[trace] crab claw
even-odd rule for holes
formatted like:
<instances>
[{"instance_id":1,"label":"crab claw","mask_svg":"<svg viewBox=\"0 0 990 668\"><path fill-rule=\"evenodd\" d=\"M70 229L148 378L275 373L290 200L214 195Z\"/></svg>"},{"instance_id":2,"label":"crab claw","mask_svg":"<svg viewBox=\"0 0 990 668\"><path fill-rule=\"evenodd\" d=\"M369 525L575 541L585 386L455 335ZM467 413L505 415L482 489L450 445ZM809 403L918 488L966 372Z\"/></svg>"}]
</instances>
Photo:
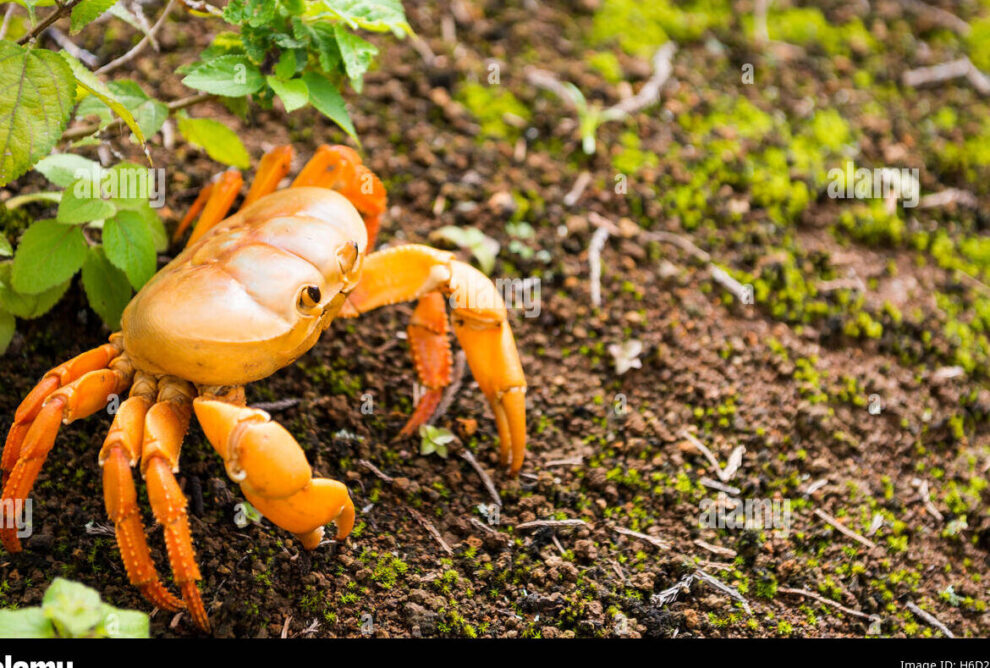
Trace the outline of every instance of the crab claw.
<instances>
[{"instance_id":1,"label":"crab claw","mask_svg":"<svg viewBox=\"0 0 990 668\"><path fill-rule=\"evenodd\" d=\"M229 477L240 485L245 497L255 508L276 525L297 535L306 549L313 549L322 541L324 525L333 521L337 526L337 540L345 539L353 527L355 514L346 486L334 480L315 478L300 446L285 428L271 420L266 412L212 399L196 398L194 402L194 410L207 438L224 460Z\"/></svg>"},{"instance_id":2,"label":"crab claw","mask_svg":"<svg viewBox=\"0 0 990 668\"><path fill-rule=\"evenodd\" d=\"M469 367L493 410L500 439L500 458L503 465L508 464L511 456L511 474L517 474L523 463L526 445L525 393L526 383L513 335L508 322L504 303L490 279L471 265L455 260L450 263L449 287L453 311L453 329L465 353Z\"/></svg>"}]
</instances>

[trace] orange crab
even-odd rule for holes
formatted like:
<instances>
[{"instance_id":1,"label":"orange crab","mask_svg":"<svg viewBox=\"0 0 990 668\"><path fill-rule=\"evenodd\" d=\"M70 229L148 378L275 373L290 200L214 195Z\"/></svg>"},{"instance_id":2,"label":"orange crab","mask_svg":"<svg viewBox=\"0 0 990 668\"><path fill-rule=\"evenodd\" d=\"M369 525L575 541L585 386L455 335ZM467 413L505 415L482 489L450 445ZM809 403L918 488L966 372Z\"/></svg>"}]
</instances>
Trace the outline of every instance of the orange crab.
<instances>
[{"instance_id":1,"label":"orange crab","mask_svg":"<svg viewBox=\"0 0 990 668\"><path fill-rule=\"evenodd\" d=\"M50 370L19 406L0 461L4 483L0 508L0 541L9 552L21 551L10 503L26 499L62 424L91 415L130 387L129 397L120 404L100 453L106 505L129 579L152 604L167 610L187 609L199 628L210 630L197 582L202 578L195 559L184 497L176 480L181 444L193 412L245 498L273 523L296 535L308 551L318 547L326 523L335 522L338 541L350 534L355 510L343 483L315 476L294 437L262 411L245 407L244 385L271 375L311 349L336 316L351 317L400 301L418 300L407 333L419 380L427 389L402 432L408 434L429 419L450 379L451 359L445 301L450 300L453 326L474 376L493 408L500 440L502 463L518 473L525 453L525 379L503 302L489 278L446 252L413 243L370 253L385 206L385 188L351 148L323 145L286 190L276 189L289 170L294 151L286 145L266 154L240 211L225 219L243 184L239 172L229 171L202 192L177 230L176 238L201 213L184 251L154 276L134 297L123 314L121 330L106 343ZM148 547L131 468L138 465L146 484L151 509L163 529L174 580L181 590L181 601L161 583Z\"/></svg>"}]
</instances>

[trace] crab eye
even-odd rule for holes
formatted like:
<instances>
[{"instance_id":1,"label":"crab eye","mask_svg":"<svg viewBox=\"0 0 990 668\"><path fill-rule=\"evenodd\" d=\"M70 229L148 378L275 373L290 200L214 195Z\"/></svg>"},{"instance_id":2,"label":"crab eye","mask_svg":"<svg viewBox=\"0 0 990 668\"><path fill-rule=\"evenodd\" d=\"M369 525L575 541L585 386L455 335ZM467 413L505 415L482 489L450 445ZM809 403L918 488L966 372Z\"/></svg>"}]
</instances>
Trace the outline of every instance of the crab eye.
<instances>
[{"instance_id":1,"label":"crab eye","mask_svg":"<svg viewBox=\"0 0 990 668\"><path fill-rule=\"evenodd\" d=\"M299 308L302 310L308 310L317 307L321 301L322 295L320 287L311 285L312 286L307 286L300 292L299 303Z\"/></svg>"}]
</instances>

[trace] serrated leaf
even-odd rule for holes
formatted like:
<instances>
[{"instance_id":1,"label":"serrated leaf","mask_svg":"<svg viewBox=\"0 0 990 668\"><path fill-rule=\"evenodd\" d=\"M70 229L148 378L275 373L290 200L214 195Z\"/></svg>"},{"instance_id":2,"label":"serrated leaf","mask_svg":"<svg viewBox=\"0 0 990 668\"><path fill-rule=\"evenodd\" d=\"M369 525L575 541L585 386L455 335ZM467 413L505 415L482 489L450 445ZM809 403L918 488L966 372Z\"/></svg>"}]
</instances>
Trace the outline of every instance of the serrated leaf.
<instances>
[{"instance_id":1,"label":"serrated leaf","mask_svg":"<svg viewBox=\"0 0 990 668\"><path fill-rule=\"evenodd\" d=\"M43 49L29 49L5 40L0 42L0 89L6 92L0 96L0 187L21 176L32 165L50 152L62 135L70 116L74 102L73 72L57 54Z\"/></svg>"},{"instance_id":2,"label":"serrated leaf","mask_svg":"<svg viewBox=\"0 0 990 668\"><path fill-rule=\"evenodd\" d=\"M186 86L213 94L231 97L238 97L253 94L264 86L264 78L259 68L243 55L223 55L207 61L195 63L181 81Z\"/></svg>"},{"instance_id":3,"label":"serrated leaf","mask_svg":"<svg viewBox=\"0 0 990 668\"><path fill-rule=\"evenodd\" d=\"M295 75L297 67L297 60L294 50L286 50L281 55L278 62L273 70L274 75L279 79L286 80L290 79Z\"/></svg>"},{"instance_id":4,"label":"serrated leaf","mask_svg":"<svg viewBox=\"0 0 990 668\"><path fill-rule=\"evenodd\" d=\"M66 281L62 284L36 295L24 295L16 292L10 284L11 263L0 264L0 308L20 318L27 319L33 319L41 316L48 312L61 298L68 288L70 281Z\"/></svg>"},{"instance_id":5,"label":"serrated leaf","mask_svg":"<svg viewBox=\"0 0 990 668\"><path fill-rule=\"evenodd\" d=\"M124 271L135 290L139 290L157 271L155 245L148 227L142 218L134 211L120 211L117 216L106 221L103 228L103 247L107 259L118 268Z\"/></svg>"},{"instance_id":6,"label":"serrated leaf","mask_svg":"<svg viewBox=\"0 0 990 668\"><path fill-rule=\"evenodd\" d=\"M341 127L348 135L357 140L356 132L346 108L346 104L336 87L326 78L315 72L308 72L303 75L309 94L309 100L317 110Z\"/></svg>"},{"instance_id":7,"label":"serrated leaf","mask_svg":"<svg viewBox=\"0 0 990 668\"><path fill-rule=\"evenodd\" d=\"M119 609L103 603L104 618L97 632L97 636L109 638L150 638L150 617L145 613L138 611Z\"/></svg>"},{"instance_id":8,"label":"serrated leaf","mask_svg":"<svg viewBox=\"0 0 990 668\"><path fill-rule=\"evenodd\" d=\"M113 265L106 257L101 247L91 247L82 269L82 283L91 307L112 330L117 329L124 310L131 298L132 292L126 274Z\"/></svg>"},{"instance_id":9,"label":"serrated leaf","mask_svg":"<svg viewBox=\"0 0 990 668\"><path fill-rule=\"evenodd\" d=\"M88 245L81 229L74 225L64 225L50 219L37 221L26 230L22 236L14 256L11 276L12 286L17 292L24 294L39 294L70 279L82 265L85 260Z\"/></svg>"},{"instance_id":10,"label":"serrated leaf","mask_svg":"<svg viewBox=\"0 0 990 668\"><path fill-rule=\"evenodd\" d=\"M129 80L121 80L108 83L107 87L110 91L125 108L130 111L135 121L146 136L150 136L159 131L168 115L168 107L163 103L150 97L136 82ZM101 99L95 96L88 96L79 103L76 114L77 118L83 118L95 114L100 120L101 128L107 125L114 120L114 113L108 105Z\"/></svg>"},{"instance_id":11,"label":"serrated leaf","mask_svg":"<svg viewBox=\"0 0 990 668\"><path fill-rule=\"evenodd\" d=\"M19 609L6 609L0 610L0 638L14 639L25 638L55 638L55 631L51 621L44 613L41 608L34 607Z\"/></svg>"},{"instance_id":12,"label":"serrated leaf","mask_svg":"<svg viewBox=\"0 0 990 668\"><path fill-rule=\"evenodd\" d=\"M360 28L375 32L391 32L400 38L413 33L412 29L407 20L400 0L323 0L307 4L306 16L312 18L334 18L344 22L353 29Z\"/></svg>"},{"instance_id":13,"label":"serrated leaf","mask_svg":"<svg viewBox=\"0 0 990 668\"><path fill-rule=\"evenodd\" d=\"M242 142L232 130L220 122L203 118L191 118L184 114L178 116L178 127L180 132L189 143L205 150L211 158L221 163L244 169L250 168L250 157Z\"/></svg>"},{"instance_id":14,"label":"serrated leaf","mask_svg":"<svg viewBox=\"0 0 990 668\"><path fill-rule=\"evenodd\" d=\"M83 0L72 8L70 23L70 32L73 34L77 33L84 27L99 17L118 1L116 0Z\"/></svg>"},{"instance_id":15,"label":"serrated leaf","mask_svg":"<svg viewBox=\"0 0 990 668\"><path fill-rule=\"evenodd\" d=\"M84 175L98 175L101 169L100 165L93 161L72 153L57 153L48 156L36 164L34 169L44 175L50 182L61 187L65 188Z\"/></svg>"},{"instance_id":16,"label":"serrated leaf","mask_svg":"<svg viewBox=\"0 0 990 668\"><path fill-rule=\"evenodd\" d=\"M105 83L67 52L63 51L59 54L70 67L78 85L98 98L116 114L132 131L140 144L145 144L145 136L130 110L125 106Z\"/></svg>"},{"instance_id":17,"label":"serrated leaf","mask_svg":"<svg viewBox=\"0 0 990 668\"><path fill-rule=\"evenodd\" d=\"M290 113L306 105L310 97L306 82L302 79L292 79L285 81L281 80L274 76L270 75L266 79L268 84L282 101L287 113Z\"/></svg>"},{"instance_id":18,"label":"serrated leaf","mask_svg":"<svg viewBox=\"0 0 990 668\"><path fill-rule=\"evenodd\" d=\"M83 637L90 634L100 623L103 617L100 598L97 591L84 585L61 578L56 578L45 593L42 602L42 611L52 622L59 636L64 637Z\"/></svg>"},{"instance_id":19,"label":"serrated leaf","mask_svg":"<svg viewBox=\"0 0 990 668\"><path fill-rule=\"evenodd\" d=\"M71 225L105 219L113 215L116 211L116 207L112 201L102 198L100 181L95 181L89 177L83 177L70 184L63 192L56 217L57 222L67 225Z\"/></svg>"},{"instance_id":20,"label":"serrated leaf","mask_svg":"<svg viewBox=\"0 0 990 668\"><path fill-rule=\"evenodd\" d=\"M378 49L373 45L354 33L349 32L338 24L334 29L337 41L337 45L347 74L352 86L356 92L360 93L363 86L363 77L378 53Z\"/></svg>"},{"instance_id":21,"label":"serrated leaf","mask_svg":"<svg viewBox=\"0 0 990 668\"><path fill-rule=\"evenodd\" d=\"M16 323L14 316L4 311L0 310L0 355L5 353L14 335ZM0 637L4 637L3 634L4 624L0 618Z\"/></svg>"}]
</instances>

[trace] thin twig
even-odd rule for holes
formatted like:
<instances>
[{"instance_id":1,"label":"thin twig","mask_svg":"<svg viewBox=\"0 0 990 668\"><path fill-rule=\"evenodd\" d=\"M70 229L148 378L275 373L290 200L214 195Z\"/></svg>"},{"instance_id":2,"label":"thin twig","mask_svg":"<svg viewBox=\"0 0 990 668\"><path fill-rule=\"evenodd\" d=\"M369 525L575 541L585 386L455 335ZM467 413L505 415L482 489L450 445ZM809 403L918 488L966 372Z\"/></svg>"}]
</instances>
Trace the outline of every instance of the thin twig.
<instances>
[{"instance_id":1,"label":"thin twig","mask_svg":"<svg viewBox=\"0 0 990 668\"><path fill-rule=\"evenodd\" d=\"M214 6L201 0L182 0L182 2L187 8L211 14L212 16L223 17L223 11L217 7Z\"/></svg>"},{"instance_id":2,"label":"thin twig","mask_svg":"<svg viewBox=\"0 0 990 668\"><path fill-rule=\"evenodd\" d=\"M199 93L183 98L178 99L166 104L169 111L177 111L211 99L215 96L209 93ZM91 135L101 130L101 123L94 123L65 131L62 135L60 141L70 141ZM105 130L119 129L124 127L124 123L122 119L118 118L106 126Z\"/></svg>"},{"instance_id":3,"label":"thin twig","mask_svg":"<svg viewBox=\"0 0 990 668\"><path fill-rule=\"evenodd\" d=\"M128 63L141 53L146 46L154 41L155 36L164 24L175 5L176 0L169 0L158 20L136 45L125 54L96 70L96 74L105 74L119 67Z\"/></svg>"},{"instance_id":4,"label":"thin twig","mask_svg":"<svg viewBox=\"0 0 990 668\"><path fill-rule=\"evenodd\" d=\"M656 51L652 59L653 69L652 75L636 94L607 109L603 113L606 118L629 115L637 112L655 103L659 100L661 90L672 74L672 59L677 50L677 46L673 41L669 41Z\"/></svg>"},{"instance_id":5,"label":"thin twig","mask_svg":"<svg viewBox=\"0 0 990 668\"><path fill-rule=\"evenodd\" d=\"M902 80L905 85L915 87L962 77L966 77L978 92L984 95L990 95L990 77L984 74L972 63L967 56L959 59L932 66L919 68L904 72Z\"/></svg>"},{"instance_id":6,"label":"thin twig","mask_svg":"<svg viewBox=\"0 0 990 668\"><path fill-rule=\"evenodd\" d=\"M813 599L821 603L835 608L846 614L856 617L871 620L876 620L880 618L876 615L870 615L844 606L833 600L824 597L816 593L804 589L788 588L777 588L778 592L786 594L797 595Z\"/></svg>"},{"instance_id":7,"label":"thin twig","mask_svg":"<svg viewBox=\"0 0 990 668\"><path fill-rule=\"evenodd\" d=\"M73 42L60 30L52 25L46 32L59 46L71 55L89 67L96 67L99 62L98 57L86 50L80 47Z\"/></svg>"},{"instance_id":8,"label":"thin twig","mask_svg":"<svg viewBox=\"0 0 990 668\"><path fill-rule=\"evenodd\" d=\"M385 482L390 484L394 482L393 478L385 474L373 464L369 461L365 459L361 459L357 462L370 471L379 478Z\"/></svg>"},{"instance_id":9,"label":"thin twig","mask_svg":"<svg viewBox=\"0 0 990 668\"><path fill-rule=\"evenodd\" d=\"M424 527L448 555L453 556L455 551L444 541L438 529L424 516L412 507L405 506L406 510Z\"/></svg>"},{"instance_id":10,"label":"thin twig","mask_svg":"<svg viewBox=\"0 0 990 668\"><path fill-rule=\"evenodd\" d=\"M548 527L555 528L575 527L588 525L584 520L576 519L569 519L567 520L536 520L516 525L516 530L522 530Z\"/></svg>"},{"instance_id":11,"label":"thin twig","mask_svg":"<svg viewBox=\"0 0 990 668\"><path fill-rule=\"evenodd\" d=\"M71 0L64 4L57 4L55 9L50 13L29 32L20 38L17 42L20 46L24 44L40 35L58 20L72 11L72 9L82 0Z\"/></svg>"},{"instance_id":12,"label":"thin twig","mask_svg":"<svg viewBox=\"0 0 990 668\"><path fill-rule=\"evenodd\" d=\"M261 402L250 405L250 408L267 411L267 412L280 411L294 406L300 403L302 399L296 398L287 398L269 402Z\"/></svg>"},{"instance_id":13,"label":"thin twig","mask_svg":"<svg viewBox=\"0 0 990 668\"><path fill-rule=\"evenodd\" d=\"M583 456L576 456L574 457L549 461L544 466L548 468L550 467L563 466L580 466L583 462Z\"/></svg>"},{"instance_id":14,"label":"thin twig","mask_svg":"<svg viewBox=\"0 0 990 668\"><path fill-rule=\"evenodd\" d=\"M939 620L933 615L923 610L914 603L909 601L904 605L913 614L926 622L941 632L946 638L955 638L954 634Z\"/></svg>"},{"instance_id":15,"label":"thin twig","mask_svg":"<svg viewBox=\"0 0 990 668\"><path fill-rule=\"evenodd\" d=\"M739 496L741 493L741 489L703 476L699 481L701 485L711 488L716 489L732 496Z\"/></svg>"},{"instance_id":16,"label":"thin twig","mask_svg":"<svg viewBox=\"0 0 990 668\"><path fill-rule=\"evenodd\" d=\"M944 521L944 517L931 500L929 485L927 481L919 478L915 478L911 481L918 489L919 497L928 513L934 518L940 522Z\"/></svg>"},{"instance_id":17,"label":"thin twig","mask_svg":"<svg viewBox=\"0 0 990 668\"><path fill-rule=\"evenodd\" d=\"M0 25L0 39L3 39L6 35L9 25L10 19L15 9L18 5L14 2L10 2L4 15L2 25Z\"/></svg>"},{"instance_id":18,"label":"thin twig","mask_svg":"<svg viewBox=\"0 0 990 668\"><path fill-rule=\"evenodd\" d=\"M466 356L463 350L459 350L455 357L451 383L447 388L437 408L428 421L428 424L433 424L441 417L446 414L457 395L462 385L466 362Z\"/></svg>"},{"instance_id":19,"label":"thin twig","mask_svg":"<svg viewBox=\"0 0 990 668\"><path fill-rule=\"evenodd\" d=\"M564 197L563 202L566 206L571 207L580 199L592 179L590 172L584 169L578 176L571 190Z\"/></svg>"},{"instance_id":20,"label":"thin twig","mask_svg":"<svg viewBox=\"0 0 990 668\"><path fill-rule=\"evenodd\" d=\"M979 202L974 194L968 191L955 188L949 188L939 192L923 196L920 201L918 206L921 208L931 208L944 206L950 204L958 204L961 206L969 208L977 208Z\"/></svg>"},{"instance_id":21,"label":"thin twig","mask_svg":"<svg viewBox=\"0 0 990 668\"><path fill-rule=\"evenodd\" d=\"M967 36L971 29L968 23L951 13L938 7L933 6L918 0L900 0L900 4L906 9L920 15L927 15L934 24L951 29L962 36Z\"/></svg>"},{"instance_id":22,"label":"thin twig","mask_svg":"<svg viewBox=\"0 0 990 668\"><path fill-rule=\"evenodd\" d=\"M661 550L665 550L670 549L671 544L653 536L643 533L635 531L619 526L613 526L612 530L619 534L635 538L647 542Z\"/></svg>"},{"instance_id":23,"label":"thin twig","mask_svg":"<svg viewBox=\"0 0 990 668\"><path fill-rule=\"evenodd\" d=\"M697 577L715 587L741 603L747 614L753 614L747 600L742 596L738 590L720 581L704 571L699 569L694 573Z\"/></svg>"},{"instance_id":24,"label":"thin twig","mask_svg":"<svg viewBox=\"0 0 990 668\"><path fill-rule=\"evenodd\" d=\"M737 555L736 551L729 548L714 545L700 539L697 539L693 541L695 545L713 553L733 560Z\"/></svg>"},{"instance_id":25,"label":"thin twig","mask_svg":"<svg viewBox=\"0 0 990 668\"><path fill-rule=\"evenodd\" d=\"M746 451L745 446L737 446L731 453L724 469L720 465L718 460L709 448L696 437L688 431L684 430L681 435L692 443L706 458L713 467L718 478L724 483L728 482L732 479L742 463L742 458Z\"/></svg>"},{"instance_id":26,"label":"thin twig","mask_svg":"<svg viewBox=\"0 0 990 668\"><path fill-rule=\"evenodd\" d=\"M609 230L604 227L598 227L594 233L589 245L588 255L590 272L590 294L592 305L596 308L600 308L602 304L601 291L601 253L609 236Z\"/></svg>"},{"instance_id":27,"label":"thin twig","mask_svg":"<svg viewBox=\"0 0 990 668\"><path fill-rule=\"evenodd\" d=\"M877 547L876 543L849 529L838 522L838 520L819 509L815 509L814 515L818 517L848 537L855 540L868 548L872 549Z\"/></svg>"},{"instance_id":28,"label":"thin twig","mask_svg":"<svg viewBox=\"0 0 990 668\"><path fill-rule=\"evenodd\" d=\"M484 470L470 451L466 449L461 451L461 457L469 463L481 479L485 487L496 505L501 508L502 501L494 484L490 477Z\"/></svg>"}]
</instances>

